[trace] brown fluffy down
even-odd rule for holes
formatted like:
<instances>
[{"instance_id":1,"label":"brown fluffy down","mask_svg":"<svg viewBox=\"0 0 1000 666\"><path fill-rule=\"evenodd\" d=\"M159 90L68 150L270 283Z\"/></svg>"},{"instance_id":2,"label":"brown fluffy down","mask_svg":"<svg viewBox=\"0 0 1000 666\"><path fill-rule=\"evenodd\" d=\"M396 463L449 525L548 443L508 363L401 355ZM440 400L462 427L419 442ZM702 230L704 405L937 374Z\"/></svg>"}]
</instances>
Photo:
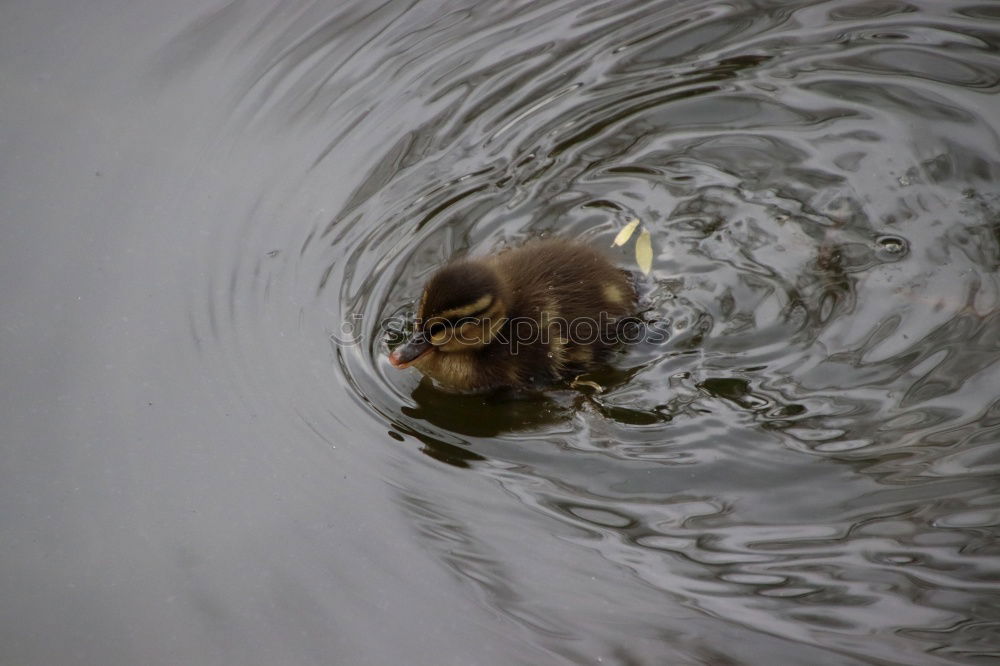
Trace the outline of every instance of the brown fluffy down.
<instances>
[{"instance_id":1,"label":"brown fluffy down","mask_svg":"<svg viewBox=\"0 0 1000 666\"><path fill-rule=\"evenodd\" d=\"M618 342L615 325L636 311L636 296L630 277L592 247L566 239L537 240L487 257L457 260L443 267L431 277L422 295L416 334L400 348L422 341L419 356L411 364L443 387L455 390L473 391L504 387L538 386L576 376L599 363ZM401 352L396 350L389 359L401 367L409 366L396 361Z\"/></svg>"}]
</instances>

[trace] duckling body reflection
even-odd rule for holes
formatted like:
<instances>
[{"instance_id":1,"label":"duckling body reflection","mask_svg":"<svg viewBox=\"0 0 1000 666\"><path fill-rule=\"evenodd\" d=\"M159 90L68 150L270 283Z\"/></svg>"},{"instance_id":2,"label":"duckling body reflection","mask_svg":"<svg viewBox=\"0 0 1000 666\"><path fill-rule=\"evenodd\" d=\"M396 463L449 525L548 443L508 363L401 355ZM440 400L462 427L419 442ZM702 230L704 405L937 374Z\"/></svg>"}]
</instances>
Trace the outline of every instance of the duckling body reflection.
<instances>
[{"instance_id":1,"label":"duckling body reflection","mask_svg":"<svg viewBox=\"0 0 1000 666\"><path fill-rule=\"evenodd\" d=\"M434 273L423 291L414 334L390 354L389 360L396 368L414 367L443 387L459 391L480 391L503 387L522 388L545 385L579 375L600 363L622 340L628 318L636 311L636 294L630 276L590 246L564 239L538 240L488 257L456 260Z\"/></svg>"}]
</instances>

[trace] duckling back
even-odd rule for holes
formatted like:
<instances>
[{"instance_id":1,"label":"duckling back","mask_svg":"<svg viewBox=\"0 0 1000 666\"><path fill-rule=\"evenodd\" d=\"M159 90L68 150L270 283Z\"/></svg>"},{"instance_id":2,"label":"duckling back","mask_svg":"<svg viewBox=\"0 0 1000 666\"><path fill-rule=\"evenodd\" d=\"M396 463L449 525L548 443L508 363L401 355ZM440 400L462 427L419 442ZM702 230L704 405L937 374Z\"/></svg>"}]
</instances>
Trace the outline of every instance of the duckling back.
<instances>
[{"instance_id":1,"label":"duckling back","mask_svg":"<svg viewBox=\"0 0 1000 666\"><path fill-rule=\"evenodd\" d=\"M498 273L509 289L511 301L508 311L508 332L511 336L510 363L522 383L534 383L564 379L586 371L607 357L609 351L619 344L621 321L636 311L636 293L628 275L591 247L574 241L554 239L534 242L496 255L492 260Z\"/></svg>"}]
</instances>

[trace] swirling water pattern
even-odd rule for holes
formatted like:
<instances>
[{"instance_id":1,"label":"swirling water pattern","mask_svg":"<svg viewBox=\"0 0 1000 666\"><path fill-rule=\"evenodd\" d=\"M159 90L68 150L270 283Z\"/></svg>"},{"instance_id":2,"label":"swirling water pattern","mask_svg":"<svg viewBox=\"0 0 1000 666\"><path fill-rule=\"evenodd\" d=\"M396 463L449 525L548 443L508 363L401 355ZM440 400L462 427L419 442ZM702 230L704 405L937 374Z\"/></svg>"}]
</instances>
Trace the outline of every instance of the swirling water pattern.
<instances>
[{"instance_id":1,"label":"swirling water pattern","mask_svg":"<svg viewBox=\"0 0 1000 666\"><path fill-rule=\"evenodd\" d=\"M315 626L339 636L336 610L357 609L357 624L373 632L381 610L365 607L380 584L417 593L403 564L426 556L453 586L426 601L428 612L491 618L495 625L461 637L436 624L437 655L477 653L480 663L981 664L1000 657L1000 488L1000 10L988 3L742 0L738 2L231 2L180 27L142 63L141 81L157 100L198 89L211 102L191 119L200 146L173 212L197 223L199 239L180 265L188 366L210 381L209 399L260 424L248 447L252 470L300 459L332 480L350 477L339 501L363 503L382 486L392 495L386 507L353 513L374 524L322 573L339 582L371 555L381 582L347 586L335 602L327 581L289 573L284 586L308 590ZM608 389L598 394L561 388L516 401L446 394L384 360L393 326L404 325L427 274L453 255L487 252L545 234L569 235L603 246L633 217L653 233L653 273L644 284L646 317L670 339L629 349L593 378ZM330 502L320 484L282 488L300 506ZM311 563L321 556L297 533L295 556ZM228 608L232 600L208 590L201 606ZM407 655L412 639L375 636ZM288 596L291 617L309 614ZM441 663L422 653L408 663Z\"/></svg>"}]
</instances>

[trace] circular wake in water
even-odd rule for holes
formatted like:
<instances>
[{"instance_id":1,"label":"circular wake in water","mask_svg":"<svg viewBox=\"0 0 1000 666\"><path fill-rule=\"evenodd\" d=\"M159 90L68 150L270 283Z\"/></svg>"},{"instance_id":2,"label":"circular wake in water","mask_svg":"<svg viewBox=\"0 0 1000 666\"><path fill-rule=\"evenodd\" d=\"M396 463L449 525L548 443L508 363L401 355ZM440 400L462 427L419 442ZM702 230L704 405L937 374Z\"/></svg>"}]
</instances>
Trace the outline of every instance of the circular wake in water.
<instances>
[{"instance_id":1,"label":"circular wake in water","mask_svg":"<svg viewBox=\"0 0 1000 666\"><path fill-rule=\"evenodd\" d=\"M737 625L861 659L916 661L982 655L1000 617L987 604L999 572L990 542L1000 510L994 488L1000 317L1000 146L997 117L999 17L989 6L886 3L563 3L448 6L275 10L264 19L271 42L239 41L252 55L240 88L231 92L231 130L219 143L251 159L280 162L283 179L266 185L213 247L210 294L194 296L192 331L228 350L216 373L230 377L246 403L286 412L290 423L328 441L345 425L331 406L344 391L372 418L356 428L393 448L411 443L436 460L482 471L548 523L572 530L571 541L685 606ZM605 247L625 268L635 268L631 249L610 250L615 233L634 218L651 231L655 258L648 288L649 318L671 331L668 343L633 347L599 378L611 390L599 395L564 389L515 401L448 395L385 362L387 333L407 319L430 271L458 254L483 254L542 235L563 235ZM544 621L511 596L495 594L488 602L549 638L574 634L573 622L556 612ZM387 474L421 510L413 520L432 522L440 516L433 494L402 466ZM280 137L287 152L263 156L239 137L245 131ZM428 548L448 549L438 530L427 531ZM350 195L326 197L329 182ZM477 517L452 517L472 531Z\"/></svg>"}]
</instances>

